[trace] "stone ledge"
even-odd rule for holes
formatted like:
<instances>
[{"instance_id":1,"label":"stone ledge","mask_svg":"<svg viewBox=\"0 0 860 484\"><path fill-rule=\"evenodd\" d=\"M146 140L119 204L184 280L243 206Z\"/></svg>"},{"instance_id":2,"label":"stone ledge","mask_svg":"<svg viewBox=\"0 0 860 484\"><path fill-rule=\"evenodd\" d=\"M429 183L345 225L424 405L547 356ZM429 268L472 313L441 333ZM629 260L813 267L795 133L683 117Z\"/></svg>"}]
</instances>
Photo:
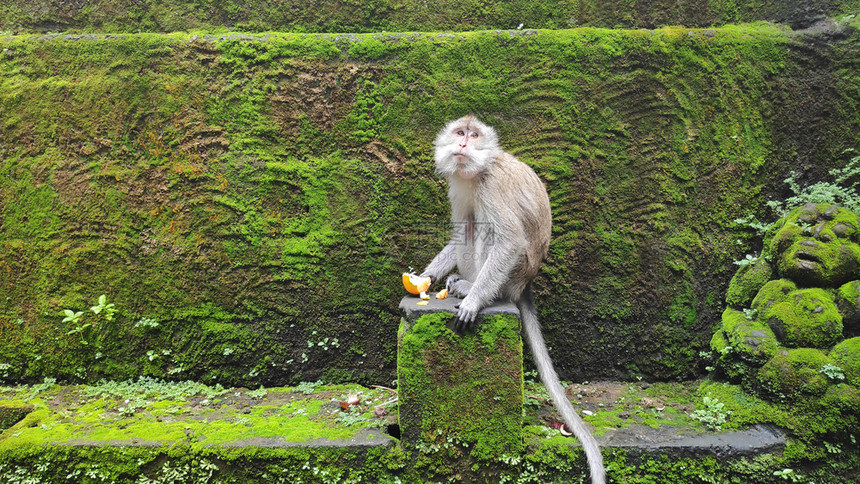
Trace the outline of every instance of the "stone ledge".
<instances>
[{"instance_id":1,"label":"stone ledge","mask_svg":"<svg viewBox=\"0 0 860 484\"><path fill-rule=\"evenodd\" d=\"M130 416L118 415L117 405L128 405L122 397L85 397L85 387L55 385L35 395L28 388L0 387L0 407L21 409L23 401L28 400L25 418L0 434L0 480L22 474L41 478L33 482L53 482L79 471L98 469L109 482L135 482L143 477L164 480L179 468L188 473L190 483L210 475L218 482L234 479L240 482L332 482L333 476L357 482L422 482L428 466L436 465L455 448L428 446L410 450L400 441L375 427L353 428L331 419L332 412L340 412L337 401L343 393L362 392L364 410L371 409L381 400L388 400L390 392L351 386L320 386L309 396L293 388L269 388L265 396L248 400L234 394L250 392L245 389L230 389L221 400L202 406L203 396L179 398L187 402L153 400ZM618 429L604 429L599 437L607 462L635 473L654 472L637 466L644 462L682 462L682 466L709 466L714 457L731 469L734 462L760 455L780 455L786 444L786 434L771 425L755 425L745 430L726 432L698 432L689 425L664 425L656 428L634 423ZM515 475L521 467L515 463L529 461L562 480L575 479L586 467L577 441L557 434L548 439L541 431L526 438L520 453L477 463L477 476ZM639 389L631 383L600 382L570 387L591 394L596 385ZM290 415L313 415L303 435L290 426ZM459 458L467 460L474 447L464 447ZM539 464L548 454L562 460ZM385 420L397 416L392 407ZM331 438L307 434L331 433ZM763 469L764 475L783 469ZM315 427L317 418L329 423ZM225 439L225 428L235 434ZM581 408L596 408L583 402ZM334 435L347 429L346 435Z\"/></svg>"},{"instance_id":2,"label":"stone ledge","mask_svg":"<svg viewBox=\"0 0 860 484\"><path fill-rule=\"evenodd\" d=\"M422 300L417 296L407 296L400 300L399 307L406 321L412 323L425 314L430 314L445 311L453 314L457 314L456 306L463 300L455 297L448 297L444 299L436 299L436 293L433 291L427 305L417 305ZM479 319L487 316L508 315L519 318L519 312L516 306L509 302L496 302L491 305L483 309L479 314Z\"/></svg>"},{"instance_id":3,"label":"stone ledge","mask_svg":"<svg viewBox=\"0 0 860 484\"><path fill-rule=\"evenodd\" d=\"M665 454L680 457L692 457L696 458L710 456L723 459L777 452L781 452L786 444L786 433L779 428L771 425L758 424L744 430L727 432L689 433L669 427L656 429L639 425L611 431L596 438L601 446L650 453Z\"/></svg>"}]
</instances>

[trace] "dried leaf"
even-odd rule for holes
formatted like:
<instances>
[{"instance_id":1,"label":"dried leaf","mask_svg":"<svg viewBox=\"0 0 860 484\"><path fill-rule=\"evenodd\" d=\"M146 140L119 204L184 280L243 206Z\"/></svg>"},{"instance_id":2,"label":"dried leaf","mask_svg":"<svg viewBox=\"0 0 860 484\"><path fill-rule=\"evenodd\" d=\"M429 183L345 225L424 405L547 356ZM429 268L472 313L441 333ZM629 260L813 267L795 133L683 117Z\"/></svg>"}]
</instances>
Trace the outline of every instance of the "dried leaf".
<instances>
[{"instance_id":1,"label":"dried leaf","mask_svg":"<svg viewBox=\"0 0 860 484\"><path fill-rule=\"evenodd\" d=\"M360 403L360 399L358 395L354 394L348 394L346 401L339 402L342 410L349 410L352 406L356 406Z\"/></svg>"}]
</instances>

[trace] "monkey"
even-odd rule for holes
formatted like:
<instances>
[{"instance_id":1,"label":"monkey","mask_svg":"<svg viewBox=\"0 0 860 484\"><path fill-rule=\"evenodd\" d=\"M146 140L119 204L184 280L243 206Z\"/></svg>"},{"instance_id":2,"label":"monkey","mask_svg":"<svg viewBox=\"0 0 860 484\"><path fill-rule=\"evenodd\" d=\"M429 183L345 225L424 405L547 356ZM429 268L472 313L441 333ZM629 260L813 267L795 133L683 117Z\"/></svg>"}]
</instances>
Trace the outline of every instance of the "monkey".
<instances>
[{"instance_id":1,"label":"monkey","mask_svg":"<svg viewBox=\"0 0 860 484\"><path fill-rule=\"evenodd\" d=\"M436 173L446 179L453 227L451 240L432 260L421 275L434 282L457 268L458 274L451 274L445 281L449 294L463 299L456 308L455 330L462 332L473 325L480 310L498 299L509 299L517 305L539 374L563 420L582 444L585 451L593 484L605 484L605 471L599 446L567 398L555 371L541 332L531 283L548 252L551 235L552 218L549 198L544 184L533 170L514 156L502 150L495 130L472 115L468 115L448 123L438 134L434 142L434 157Z\"/></svg>"}]
</instances>

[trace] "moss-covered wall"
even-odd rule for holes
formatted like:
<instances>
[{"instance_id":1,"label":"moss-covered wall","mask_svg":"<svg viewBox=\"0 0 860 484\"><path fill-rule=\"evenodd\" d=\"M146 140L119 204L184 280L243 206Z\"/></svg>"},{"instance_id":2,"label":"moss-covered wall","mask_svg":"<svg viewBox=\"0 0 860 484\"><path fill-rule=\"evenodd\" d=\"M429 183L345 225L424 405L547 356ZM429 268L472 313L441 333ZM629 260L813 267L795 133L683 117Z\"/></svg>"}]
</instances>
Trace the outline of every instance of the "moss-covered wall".
<instances>
[{"instance_id":1,"label":"moss-covered wall","mask_svg":"<svg viewBox=\"0 0 860 484\"><path fill-rule=\"evenodd\" d=\"M316 380L390 382L394 377L400 271L422 267L443 244L447 209L444 183L433 174L430 142L443 122L471 111L497 127L505 147L533 166L548 185L554 212L554 238L536 295L548 339L562 378L684 378L692 375L722 312L726 285L754 235L731 221L752 212L764 218L767 198L785 195L782 180L795 169L805 181L818 179L845 160L843 149L860 146L858 36L849 25L803 36L766 23L713 29L611 30L592 29L451 34L267 35L138 34L77 36L0 36L0 366L3 380L128 378L139 375L254 385ZM89 310L103 293L119 312L110 320ZM83 315L66 320L65 308Z\"/></svg>"},{"instance_id":2,"label":"moss-covered wall","mask_svg":"<svg viewBox=\"0 0 860 484\"><path fill-rule=\"evenodd\" d=\"M860 0L538 0L516 2L496 0L327 0L310 2L299 0L8 0L0 6L0 31L33 32L169 32L219 28L240 31L357 32L510 29L523 25L527 28L558 29L585 26L612 28L651 28L674 25L702 27L763 20L789 24L796 28L805 27L828 16L857 13Z\"/></svg>"}]
</instances>

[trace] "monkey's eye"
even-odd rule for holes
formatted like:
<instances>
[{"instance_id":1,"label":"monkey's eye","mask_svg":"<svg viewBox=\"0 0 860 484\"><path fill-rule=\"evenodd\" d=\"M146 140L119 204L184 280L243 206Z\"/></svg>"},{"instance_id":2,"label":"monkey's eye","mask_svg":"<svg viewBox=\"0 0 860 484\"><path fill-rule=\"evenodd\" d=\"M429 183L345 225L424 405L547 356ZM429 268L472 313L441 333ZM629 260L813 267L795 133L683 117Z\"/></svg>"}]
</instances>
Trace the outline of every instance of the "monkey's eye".
<instances>
[{"instance_id":1,"label":"monkey's eye","mask_svg":"<svg viewBox=\"0 0 860 484\"><path fill-rule=\"evenodd\" d=\"M465 134L463 130L459 130L455 133L459 136L464 136Z\"/></svg>"},{"instance_id":2,"label":"monkey's eye","mask_svg":"<svg viewBox=\"0 0 860 484\"><path fill-rule=\"evenodd\" d=\"M472 138L477 138L479 136L477 132L471 132L470 134Z\"/></svg>"}]
</instances>

